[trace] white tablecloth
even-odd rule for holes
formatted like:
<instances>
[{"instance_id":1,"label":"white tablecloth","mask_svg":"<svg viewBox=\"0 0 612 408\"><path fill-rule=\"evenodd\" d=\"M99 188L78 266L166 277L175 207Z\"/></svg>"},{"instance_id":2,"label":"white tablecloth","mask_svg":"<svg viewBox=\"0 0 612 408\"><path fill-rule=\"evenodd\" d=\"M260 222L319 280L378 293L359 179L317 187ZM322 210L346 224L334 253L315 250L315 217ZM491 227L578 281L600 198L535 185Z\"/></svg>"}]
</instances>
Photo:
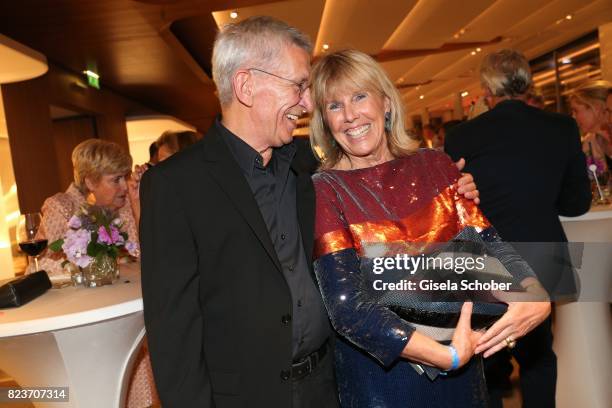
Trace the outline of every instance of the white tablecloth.
<instances>
[{"instance_id":1,"label":"white tablecloth","mask_svg":"<svg viewBox=\"0 0 612 408\"><path fill-rule=\"evenodd\" d=\"M69 387L70 399L69 403L33 403L38 407L99 407L103 408L123 406L132 365L145 333L144 328L139 263L121 265L121 279L113 285L96 288L71 287L60 289L51 289L42 296L19 308L0 310L0 368L11 376L23 387L52 386Z\"/></svg>"}]
</instances>

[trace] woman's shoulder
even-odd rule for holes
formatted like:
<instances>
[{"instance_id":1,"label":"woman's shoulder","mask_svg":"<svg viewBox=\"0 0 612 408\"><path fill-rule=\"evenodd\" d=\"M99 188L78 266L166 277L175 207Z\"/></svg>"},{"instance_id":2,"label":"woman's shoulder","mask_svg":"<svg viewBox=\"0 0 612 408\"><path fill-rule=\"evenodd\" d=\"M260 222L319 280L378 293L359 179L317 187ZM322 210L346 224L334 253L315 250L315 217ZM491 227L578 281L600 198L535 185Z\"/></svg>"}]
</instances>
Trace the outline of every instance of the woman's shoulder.
<instances>
[{"instance_id":1,"label":"woman's shoulder","mask_svg":"<svg viewBox=\"0 0 612 408\"><path fill-rule=\"evenodd\" d=\"M45 200L43 204L42 209L43 214L54 213L61 213L65 218L69 218L71 214L75 211L78 206L78 201L70 194L65 192L61 192L53 195Z\"/></svg>"},{"instance_id":2,"label":"woman's shoulder","mask_svg":"<svg viewBox=\"0 0 612 408\"><path fill-rule=\"evenodd\" d=\"M445 153L439 150L427 148L420 148L413 153L399 159L403 165L413 167L417 170L425 171L426 172L433 168L437 168L437 169L449 167L455 168L451 158Z\"/></svg>"},{"instance_id":3,"label":"woman's shoulder","mask_svg":"<svg viewBox=\"0 0 612 408\"><path fill-rule=\"evenodd\" d=\"M318 195L332 192L335 188L334 187L338 182L332 170L326 170L319 170L314 174L312 176L312 180L315 192Z\"/></svg>"}]
</instances>

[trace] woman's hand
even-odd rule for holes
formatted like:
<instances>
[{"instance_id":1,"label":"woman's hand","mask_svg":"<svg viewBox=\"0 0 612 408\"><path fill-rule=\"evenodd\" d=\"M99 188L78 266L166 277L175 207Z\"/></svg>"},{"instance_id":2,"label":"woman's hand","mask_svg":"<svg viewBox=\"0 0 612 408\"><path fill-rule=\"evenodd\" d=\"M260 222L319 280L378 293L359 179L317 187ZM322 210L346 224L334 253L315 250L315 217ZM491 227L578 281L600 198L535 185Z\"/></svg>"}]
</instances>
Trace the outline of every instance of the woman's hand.
<instances>
[{"instance_id":1,"label":"woman's hand","mask_svg":"<svg viewBox=\"0 0 612 408\"><path fill-rule=\"evenodd\" d=\"M475 352L478 353L484 352L483 357L488 357L500 350L508 346L507 341L516 341L543 322L550 313L551 309L551 303L547 301L548 297L545 291L534 278L527 278L523 282L533 279L536 283L521 283L526 287L527 291L522 293L516 293L496 292L495 296L499 299L508 303L508 310L500 319L487 330L481 338ZM540 301L532 301L535 299Z\"/></svg>"},{"instance_id":2,"label":"woman's hand","mask_svg":"<svg viewBox=\"0 0 612 408\"><path fill-rule=\"evenodd\" d=\"M473 308L473 302L465 302L462 307L460 317L452 338L451 344L454 346L457 351L459 358L459 367L465 365L472 357L476 352L476 348L479 341L483 334L484 333L472 330L471 325L471 316ZM450 368L450 365L446 368Z\"/></svg>"},{"instance_id":3,"label":"woman's hand","mask_svg":"<svg viewBox=\"0 0 612 408\"><path fill-rule=\"evenodd\" d=\"M140 203L139 188L141 179L144 172L149 168L145 165L135 165L134 171L131 174L128 180L128 194L129 196L133 214L135 219L136 225L139 225L140 213Z\"/></svg>"},{"instance_id":4,"label":"woman's hand","mask_svg":"<svg viewBox=\"0 0 612 408\"><path fill-rule=\"evenodd\" d=\"M402 353L402 357L415 362L422 363L440 368L444 370L451 368L452 364L452 356L448 347L417 331L412 334ZM462 308L460 317L451 342L457 351L459 359L459 368L467 363L475 353L475 349L482 333L471 330L471 323L472 303L466 302Z\"/></svg>"},{"instance_id":5,"label":"woman's hand","mask_svg":"<svg viewBox=\"0 0 612 408\"><path fill-rule=\"evenodd\" d=\"M128 190L130 197L133 201L135 200L139 201L139 187L142 176L147 169L148 169L146 165L135 165L134 170L131 174L128 183Z\"/></svg>"},{"instance_id":6,"label":"woman's hand","mask_svg":"<svg viewBox=\"0 0 612 408\"><path fill-rule=\"evenodd\" d=\"M462 173L462 177L458 179L457 183L458 189L458 193L464 195L465 198L473 200L475 204L480 204L479 195L479 191L478 191L472 175L468 173ZM460 160L455 163L455 164L460 172L465 166L465 161L462 157Z\"/></svg>"}]
</instances>

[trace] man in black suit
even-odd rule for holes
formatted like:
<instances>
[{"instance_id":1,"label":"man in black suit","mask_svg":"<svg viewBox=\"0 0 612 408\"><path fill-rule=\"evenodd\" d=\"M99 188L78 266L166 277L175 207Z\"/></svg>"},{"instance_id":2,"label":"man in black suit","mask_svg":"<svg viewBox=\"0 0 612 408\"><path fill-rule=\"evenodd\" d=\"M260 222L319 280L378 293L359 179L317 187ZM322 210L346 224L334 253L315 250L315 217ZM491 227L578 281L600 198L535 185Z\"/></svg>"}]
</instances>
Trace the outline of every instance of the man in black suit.
<instances>
[{"instance_id":1,"label":"man in black suit","mask_svg":"<svg viewBox=\"0 0 612 408\"><path fill-rule=\"evenodd\" d=\"M141 228L143 300L151 358L159 394L163 407L337 407L337 398L329 341L331 331L323 303L313 278L311 258L313 241L314 198L309 161L312 156L307 145L292 144L292 133L299 117L311 109L307 86L310 70L310 42L303 34L281 22L268 18L252 18L226 28L218 35L213 52L213 76L217 86L223 113L201 141L147 171L140 186L143 205Z\"/></svg>"},{"instance_id":2,"label":"man in black suit","mask_svg":"<svg viewBox=\"0 0 612 408\"><path fill-rule=\"evenodd\" d=\"M311 180L314 158L306 140L292 141L298 118L312 109L308 86L311 44L303 34L282 22L266 17L254 17L226 27L218 34L213 51L213 75L222 109L222 118L218 118L202 140L147 171L140 187L143 206L141 219L142 273L144 314L153 369L163 407L226 407L315 408L338 407L337 394L332 364L331 329L312 271L314 212L314 192ZM461 189L469 199L478 197L470 176L463 179Z\"/></svg>"},{"instance_id":3,"label":"man in black suit","mask_svg":"<svg viewBox=\"0 0 612 408\"><path fill-rule=\"evenodd\" d=\"M589 210L591 199L591 192L577 126L571 117L543 111L526 104L526 95L532 83L529 65L523 55L511 50L503 50L485 57L481 69L481 80L490 110L471 120L453 128L446 137L445 150L452 158L466 157L466 172L472 173L482 194L480 207L505 242L567 242L558 215L578 216ZM549 318L518 342L513 353L520 365L521 385L525 407L551 407L555 405L556 357L552 349L552 335ZM523 244L516 248L532 266L542 283L551 294L559 291L560 271L565 268L556 261L559 249L563 253L565 249L562 245L538 245L539 251L527 251ZM495 364L487 373L493 405L501 407L501 395L494 385ZM483 347L488 348L501 340L498 336ZM511 339L511 327L503 334Z\"/></svg>"}]
</instances>

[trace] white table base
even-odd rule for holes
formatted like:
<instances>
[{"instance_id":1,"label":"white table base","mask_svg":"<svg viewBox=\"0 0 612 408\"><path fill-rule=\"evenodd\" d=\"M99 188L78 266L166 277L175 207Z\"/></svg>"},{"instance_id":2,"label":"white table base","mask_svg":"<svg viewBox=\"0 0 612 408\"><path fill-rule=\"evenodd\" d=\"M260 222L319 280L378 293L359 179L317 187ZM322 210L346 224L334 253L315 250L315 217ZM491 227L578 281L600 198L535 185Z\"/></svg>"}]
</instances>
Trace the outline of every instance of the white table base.
<instances>
[{"instance_id":1,"label":"white table base","mask_svg":"<svg viewBox=\"0 0 612 408\"><path fill-rule=\"evenodd\" d=\"M0 356L1 368L23 387L52 386L69 387L69 403L33 402L36 407L62 408L67 407L107 408L124 406L131 372L145 333L142 311L117 318L89 325L35 334L0 338Z\"/></svg>"},{"instance_id":2,"label":"white table base","mask_svg":"<svg viewBox=\"0 0 612 408\"><path fill-rule=\"evenodd\" d=\"M612 388L609 383L612 376L612 321L610 311L610 296L612 285L612 253L609 246L612 241L612 205L608 211L593 211L583 216L572 219L564 218L563 226L569 241L586 243L582 261L582 267L576 271L580 279L581 295L577 302L555 305L554 347L557 356L558 372L556 404L558 408L588 407L593 408L608 408L612 406Z\"/></svg>"}]
</instances>

